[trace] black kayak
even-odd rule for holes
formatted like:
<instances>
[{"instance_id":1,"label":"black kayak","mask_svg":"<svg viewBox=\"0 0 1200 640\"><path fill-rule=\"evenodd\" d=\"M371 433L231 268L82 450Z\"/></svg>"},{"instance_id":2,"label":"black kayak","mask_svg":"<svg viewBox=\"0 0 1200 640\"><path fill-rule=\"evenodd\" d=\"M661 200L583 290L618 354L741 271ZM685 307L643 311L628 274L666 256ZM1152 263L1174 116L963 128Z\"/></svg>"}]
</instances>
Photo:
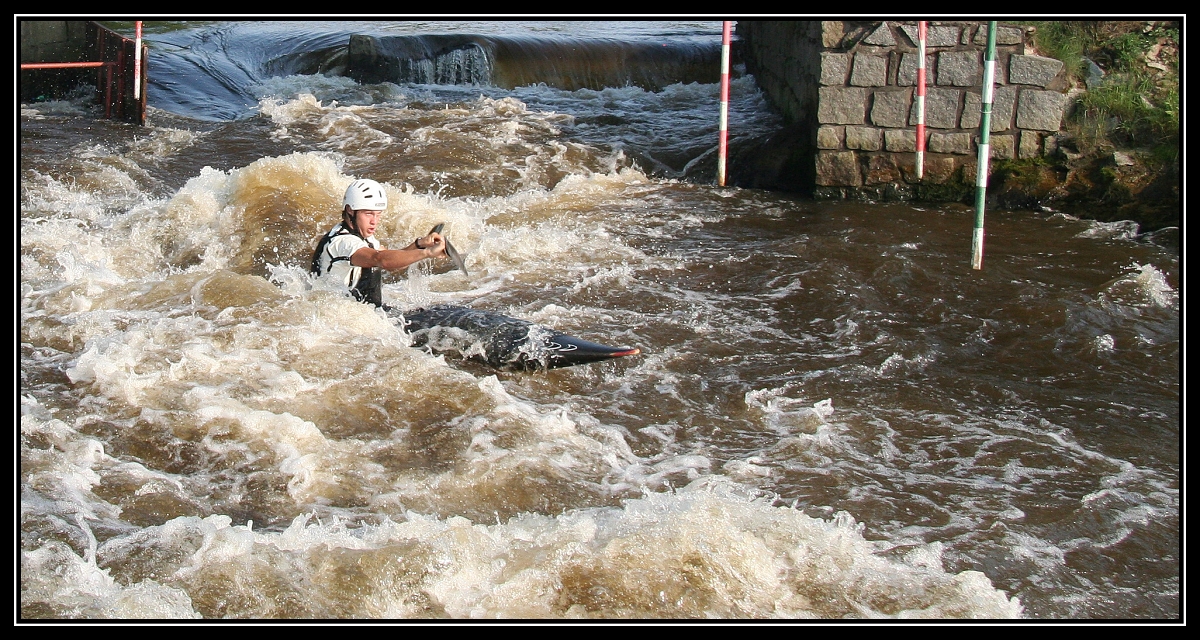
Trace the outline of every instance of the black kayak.
<instances>
[{"instance_id":1,"label":"black kayak","mask_svg":"<svg viewBox=\"0 0 1200 640\"><path fill-rule=\"evenodd\" d=\"M630 347L614 347L584 340L535 323L494 312L452 305L437 305L400 312L393 309L388 312L402 317L405 328L412 336L414 347L428 348L435 353L456 353L467 359L483 363L500 370L536 371L579 365L639 354L641 349Z\"/></svg>"}]
</instances>

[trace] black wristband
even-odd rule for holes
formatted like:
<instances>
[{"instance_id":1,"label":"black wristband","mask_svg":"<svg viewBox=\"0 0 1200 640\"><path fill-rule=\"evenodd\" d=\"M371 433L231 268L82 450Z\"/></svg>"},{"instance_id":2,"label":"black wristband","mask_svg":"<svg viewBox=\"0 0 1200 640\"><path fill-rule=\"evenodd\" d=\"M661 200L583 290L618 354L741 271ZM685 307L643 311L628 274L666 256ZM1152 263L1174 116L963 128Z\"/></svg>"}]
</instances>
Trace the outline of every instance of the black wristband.
<instances>
[{"instance_id":1,"label":"black wristband","mask_svg":"<svg viewBox=\"0 0 1200 640\"><path fill-rule=\"evenodd\" d=\"M420 238L418 238L414 240L414 246L419 250L425 250L426 248L421 246L419 242Z\"/></svg>"}]
</instances>

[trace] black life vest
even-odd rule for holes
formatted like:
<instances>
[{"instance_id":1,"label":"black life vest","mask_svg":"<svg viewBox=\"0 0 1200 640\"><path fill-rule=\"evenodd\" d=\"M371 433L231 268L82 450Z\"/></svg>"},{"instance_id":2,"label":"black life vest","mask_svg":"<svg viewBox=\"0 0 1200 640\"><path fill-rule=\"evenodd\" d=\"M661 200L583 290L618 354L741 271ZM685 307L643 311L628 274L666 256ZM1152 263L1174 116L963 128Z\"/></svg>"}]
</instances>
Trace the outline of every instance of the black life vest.
<instances>
[{"instance_id":1,"label":"black life vest","mask_svg":"<svg viewBox=\"0 0 1200 640\"><path fill-rule=\"evenodd\" d=\"M356 284L350 291L357 300L370 303L376 306L383 306L382 299L382 269L375 267L360 268L360 276ZM327 252L328 243L335 237L345 234L352 234L362 238L360 234L350 230L345 224L341 224L338 233L327 233L323 235L314 252L311 263L310 272L315 276L325 275L320 271L320 260L322 253ZM329 254L330 263L329 270L331 270L334 263L338 261L350 261L348 256L334 256Z\"/></svg>"}]
</instances>

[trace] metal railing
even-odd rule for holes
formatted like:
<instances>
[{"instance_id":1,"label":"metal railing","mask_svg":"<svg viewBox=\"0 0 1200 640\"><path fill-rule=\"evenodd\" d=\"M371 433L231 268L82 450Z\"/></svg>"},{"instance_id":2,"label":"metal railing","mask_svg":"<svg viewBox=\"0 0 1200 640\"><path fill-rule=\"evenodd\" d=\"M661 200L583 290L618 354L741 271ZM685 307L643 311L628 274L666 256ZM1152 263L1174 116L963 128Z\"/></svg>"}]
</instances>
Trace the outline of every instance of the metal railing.
<instances>
[{"instance_id":1,"label":"metal railing","mask_svg":"<svg viewBox=\"0 0 1200 640\"><path fill-rule=\"evenodd\" d=\"M100 60L45 62L22 62L19 68L23 71L62 69L76 69L97 68L95 94L97 102L103 105L105 118L117 119L144 125L145 119L147 66L145 62L146 45L141 41L141 20L136 23L136 38L129 39L94 22L89 23L88 42L79 47Z\"/></svg>"}]
</instances>

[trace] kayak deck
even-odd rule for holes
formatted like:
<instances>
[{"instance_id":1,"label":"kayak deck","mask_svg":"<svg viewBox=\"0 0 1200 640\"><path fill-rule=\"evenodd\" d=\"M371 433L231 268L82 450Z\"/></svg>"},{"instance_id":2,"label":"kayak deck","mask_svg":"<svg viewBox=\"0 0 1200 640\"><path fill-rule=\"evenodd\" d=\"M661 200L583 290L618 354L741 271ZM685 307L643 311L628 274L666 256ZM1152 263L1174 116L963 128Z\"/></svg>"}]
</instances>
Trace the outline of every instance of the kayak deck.
<instances>
[{"instance_id":1,"label":"kayak deck","mask_svg":"<svg viewBox=\"0 0 1200 640\"><path fill-rule=\"evenodd\" d=\"M427 348L436 353L459 353L465 358L485 363L497 369L532 371L573 366L640 354L640 349L627 346L610 346L578 338L535 323L494 312L452 305L438 305L401 312L405 328L413 337L413 346Z\"/></svg>"}]
</instances>

